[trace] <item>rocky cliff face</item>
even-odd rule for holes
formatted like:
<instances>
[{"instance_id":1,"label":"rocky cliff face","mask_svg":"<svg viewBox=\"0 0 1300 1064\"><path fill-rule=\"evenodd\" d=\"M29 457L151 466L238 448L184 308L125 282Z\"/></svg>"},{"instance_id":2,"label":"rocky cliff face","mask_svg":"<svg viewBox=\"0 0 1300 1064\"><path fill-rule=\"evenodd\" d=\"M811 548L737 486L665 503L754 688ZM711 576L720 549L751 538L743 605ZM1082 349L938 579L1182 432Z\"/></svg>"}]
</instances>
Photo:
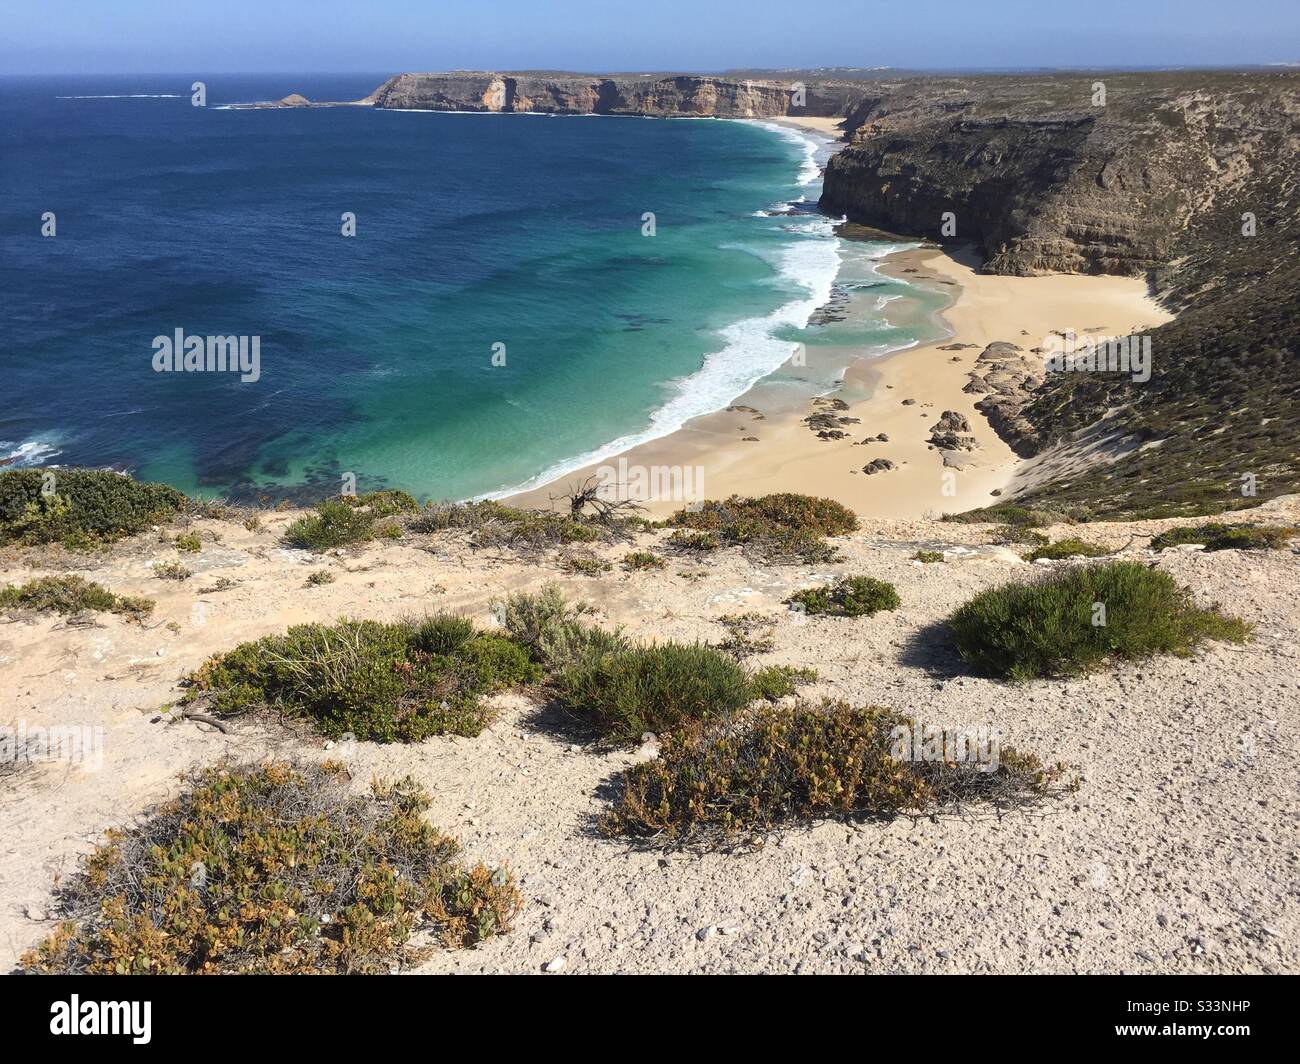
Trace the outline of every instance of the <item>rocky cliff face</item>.
<instances>
[{"instance_id":1,"label":"rocky cliff face","mask_svg":"<svg viewBox=\"0 0 1300 1064\"><path fill-rule=\"evenodd\" d=\"M1153 370L1150 381L1137 386L1122 373L1052 374L993 345L980 357L993 371L972 381L968 390L986 393L977 407L1022 457L1089 438L1124 458L1082 473L1076 470L1017 500L1109 516L1202 513L1247 505L1300 488L1300 117L1300 73L1186 72L1152 74L915 79L876 83L850 112L851 144L829 162L821 206L868 225L941 240L944 211L956 216L953 240L981 245L989 271L1006 273L1089 272L1145 276L1178 319L1152 332ZM1105 86L1105 103L1093 103L1096 81Z\"/></svg>"},{"instance_id":2,"label":"rocky cliff face","mask_svg":"<svg viewBox=\"0 0 1300 1064\"><path fill-rule=\"evenodd\" d=\"M1239 213L1254 208L1260 217L1285 214L1291 190L1283 175L1296 164L1300 79L1296 74L1178 73L1163 74L917 79L880 84L851 111L852 143L828 165L822 206L867 224L940 239L943 212L955 214L955 240L983 246L989 271L1006 273L1087 272L1135 275L1158 270L1160 287L1179 287L1167 264L1215 237L1199 224L1226 203ZM1105 85L1105 103L1093 103L1097 80Z\"/></svg>"},{"instance_id":3,"label":"rocky cliff face","mask_svg":"<svg viewBox=\"0 0 1300 1064\"><path fill-rule=\"evenodd\" d=\"M795 98L794 83L691 75L607 76L572 74L453 73L401 73L381 85L367 100L380 108L500 112L761 118L800 114L824 116L846 113L861 94L860 87L850 82L819 81L806 84L802 107Z\"/></svg>"}]
</instances>

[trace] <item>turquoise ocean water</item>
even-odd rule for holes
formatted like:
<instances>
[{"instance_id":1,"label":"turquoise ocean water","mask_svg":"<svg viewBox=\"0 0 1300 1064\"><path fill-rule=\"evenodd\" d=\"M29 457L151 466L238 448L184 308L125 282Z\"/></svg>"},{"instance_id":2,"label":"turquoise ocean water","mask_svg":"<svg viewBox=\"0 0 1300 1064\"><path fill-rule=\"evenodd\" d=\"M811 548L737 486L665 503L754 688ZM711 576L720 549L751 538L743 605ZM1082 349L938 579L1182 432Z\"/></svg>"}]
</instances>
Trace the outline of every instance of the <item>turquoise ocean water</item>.
<instances>
[{"instance_id":1,"label":"turquoise ocean water","mask_svg":"<svg viewBox=\"0 0 1300 1064\"><path fill-rule=\"evenodd\" d=\"M726 405L762 377L794 396L829 390L843 367L808 359L809 369L781 369L797 346L876 353L933 336L888 326L880 315L814 315L835 296L877 310L892 298L938 305L934 294L879 277L873 263L892 246L842 241L815 208L825 141L756 122L447 114L349 108L248 111L224 106L299 91L318 99L358 99L382 78L213 78L206 108L195 108L181 79L0 79L0 289L7 293L0 352L8 392L0 414L0 463L110 466L201 494L275 498L332 494L350 472L360 490L397 485L429 499L479 496L542 481ZM183 333L259 337L260 375L155 372L153 339ZM356 237L340 235L344 211L356 216ZM40 235L45 211L57 218L57 236Z\"/></svg>"}]
</instances>

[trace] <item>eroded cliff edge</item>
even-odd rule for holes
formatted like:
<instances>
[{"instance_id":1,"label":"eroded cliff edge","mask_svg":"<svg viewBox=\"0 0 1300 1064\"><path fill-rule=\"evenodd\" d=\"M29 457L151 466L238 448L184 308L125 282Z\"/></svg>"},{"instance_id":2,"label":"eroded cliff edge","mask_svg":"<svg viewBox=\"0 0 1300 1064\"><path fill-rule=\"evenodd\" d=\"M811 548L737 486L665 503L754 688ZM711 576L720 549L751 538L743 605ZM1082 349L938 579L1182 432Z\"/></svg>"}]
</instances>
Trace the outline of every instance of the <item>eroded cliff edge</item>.
<instances>
[{"instance_id":1,"label":"eroded cliff edge","mask_svg":"<svg viewBox=\"0 0 1300 1064\"><path fill-rule=\"evenodd\" d=\"M1097 515L1185 513L1239 507L1300 488L1300 297L1300 73L1181 71L1119 75L920 78L875 84L849 112L850 144L828 163L821 207L890 231L943 241L942 218L949 211L956 225L952 241L979 245L991 273L1083 272L1144 276L1177 318L1154 332L1151 381L1136 383L1123 373L1050 373L1020 407L994 425L1022 457L1060 449L1089 450L1097 459L1020 498ZM1090 322L1061 323L1084 331Z\"/></svg>"},{"instance_id":2,"label":"eroded cliff edge","mask_svg":"<svg viewBox=\"0 0 1300 1064\"><path fill-rule=\"evenodd\" d=\"M379 108L511 113L584 114L766 118L798 113L815 116L843 115L861 95L860 83L842 81L799 82L690 75L613 76L573 74L473 72L403 73L390 78L366 100ZM796 91L797 85L804 84L803 95L796 102Z\"/></svg>"}]
</instances>

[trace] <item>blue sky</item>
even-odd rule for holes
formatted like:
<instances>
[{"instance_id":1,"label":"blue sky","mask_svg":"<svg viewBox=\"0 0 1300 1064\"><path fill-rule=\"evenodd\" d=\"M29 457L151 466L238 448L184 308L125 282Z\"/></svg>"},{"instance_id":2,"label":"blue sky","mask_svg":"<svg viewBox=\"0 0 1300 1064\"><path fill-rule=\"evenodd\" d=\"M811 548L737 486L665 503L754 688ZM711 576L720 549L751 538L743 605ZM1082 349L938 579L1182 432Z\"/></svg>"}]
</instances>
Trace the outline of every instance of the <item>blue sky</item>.
<instances>
[{"instance_id":1,"label":"blue sky","mask_svg":"<svg viewBox=\"0 0 1300 1064\"><path fill-rule=\"evenodd\" d=\"M383 72L404 70L557 68L598 71L709 70L743 66L823 66L967 67L1216 65L1300 61L1300 3L1295 0L842 0L657 0L649 4L622 4L609 0L487 0L10 0L6 0L0 42L0 73Z\"/></svg>"}]
</instances>

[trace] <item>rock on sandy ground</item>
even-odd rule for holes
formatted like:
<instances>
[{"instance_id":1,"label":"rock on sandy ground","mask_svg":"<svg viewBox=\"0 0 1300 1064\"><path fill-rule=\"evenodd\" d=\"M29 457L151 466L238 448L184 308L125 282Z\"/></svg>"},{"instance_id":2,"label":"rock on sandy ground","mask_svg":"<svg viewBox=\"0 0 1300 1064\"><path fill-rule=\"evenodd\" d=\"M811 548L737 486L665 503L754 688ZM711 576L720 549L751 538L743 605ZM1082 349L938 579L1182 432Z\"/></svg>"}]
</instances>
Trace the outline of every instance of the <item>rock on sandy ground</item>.
<instances>
[{"instance_id":1,"label":"rock on sandy ground","mask_svg":"<svg viewBox=\"0 0 1300 1064\"><path fill-rule=\"evenodd\" d=\"M46 617L0 623L0 722L104 728L102 766L39 764L0 777L0 970L49 931L52 881L70 872L107 826L122 825L178 789L177 774L196 763L277 755L343 758L360 787L374 775L412 774L432 792L432 820L461 838L470 857L513 868L527 902L512 933L471 951L438 953L426 971L703 972L1293 972L1300 970L1295 759L1300 728L1300 573L1295 552L1146 552L1146 536L1177 521L1085 525L1068 531L1151 560L1211 602L1258 625L1257 640L1245 648L1213 644L1189 660L1160 658L1080 680L1009 686L965 674L937 624L978 590L1033 572L1011 549L986 546L988 526L875 520L841 544L844 561L820 567L754 565L732 550L703 565L675 559L661 572L577 577L501 555L473 554L454 535L414 536L321 560L277 545L286 513L255 534L232 522L197 520L205 549L182 559L197 575L181 584L154 578L151 562L176 558L176 550L145 535L96 557L13 550L0 555L0 585L76 566L114 591L155 597L159 608L144 627L105 615L90 629ZM598 608L597 620L645 638L719 641L718 616L747 610L772 615L776 649L750 662L814 666L821 678L808 692L891 706L932 724L998 726L1003 741L1080 767L1080 792L1037 813L820 825L790 832L758 852L705 854L636 850L591 833L613 778L636 754L591 751L553 713L516 695L501 697L499 719L477 739L437 738L412 747L346 743L326 751L321 740L277 726L243 723L230 735L158 714L178 693L176 681L211 653L304 620L354 616L383 619L440 608L464 610L488 626L490 598L552 581ZM891 580L902 596L900 610L862 619L806 618L780 605L791 591L851 572ZM1293 497L1233 518L1295 523L1300 500ZM922 565L909 557L919 548L949 547L947 563ZM318 567L335 573L335 583L307 589L304 577ZM240 582L233 590L199 594L221 575ZM604 550L615 562L629 548Z\"/></svg>"}]
</instances>

